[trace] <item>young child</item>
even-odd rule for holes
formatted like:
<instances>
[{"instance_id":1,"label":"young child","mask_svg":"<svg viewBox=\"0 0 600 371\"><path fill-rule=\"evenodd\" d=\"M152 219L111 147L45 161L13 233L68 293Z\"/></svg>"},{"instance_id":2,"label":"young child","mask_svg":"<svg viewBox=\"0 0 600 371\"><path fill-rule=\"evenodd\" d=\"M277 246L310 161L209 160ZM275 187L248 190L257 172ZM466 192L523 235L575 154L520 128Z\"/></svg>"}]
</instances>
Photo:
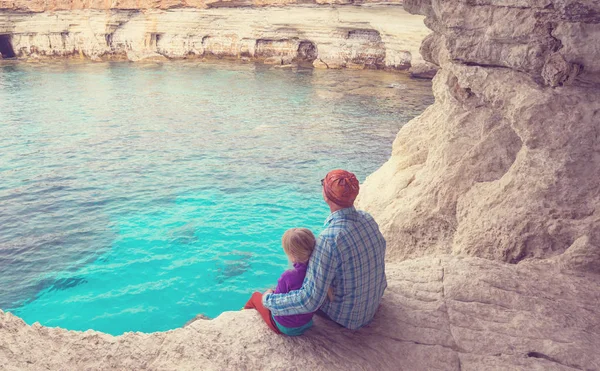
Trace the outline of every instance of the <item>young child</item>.
<instances>
[{"instance_id":1,"label":"young child","mask_svg":"<svg viewBox=\"0 0 600 371\"><path fill-rule=\"evenodd\" d=\"M284 272L279 279L274 293L285 293L295 290L300 289L306 274L308 261L313 251L315 244L315 238L312 232L305 228L293 228L286 231L282 238L282 245L285 252L289 259L293 264L294 268ZM312 319L313 313L284 316L273 316L269 310L262 305L262 293L258 292L254 292L249 300L243 309L256 309L260 314L268 326L276 333L282 333L289 336L296 336L300 335L313 325Z\"/></svg>"}]
</instances>

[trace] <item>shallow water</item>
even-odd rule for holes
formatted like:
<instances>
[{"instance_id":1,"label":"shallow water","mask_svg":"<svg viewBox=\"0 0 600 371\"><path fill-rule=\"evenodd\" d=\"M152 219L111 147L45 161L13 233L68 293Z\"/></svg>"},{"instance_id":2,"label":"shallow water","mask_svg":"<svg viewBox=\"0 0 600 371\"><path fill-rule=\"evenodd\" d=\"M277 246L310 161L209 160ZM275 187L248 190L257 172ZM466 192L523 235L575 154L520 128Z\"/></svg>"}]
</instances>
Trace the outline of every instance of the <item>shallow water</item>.
<instances>
[{"instance_id":1,"label":"shallow water","mask_svg":"<svg viewBox=\"0 0 600 371\"><path fill-rule=\"evenodd\" d=\"M0 64L0 281L0 309L11 311L28 322L77 330L95 329L116 335L131 330L149 332L177 328L199 313L213 317L224 311L240 309L251 292L271 287L288 264L280 245L280 237L287 228L304 225L318 234L329 211L321 198L320 180L329 169L344 168L354 171L361 181L389 158L392 141L401 126L432 103L431 83L389 73L277 69L254 65L177 62L164 64L109 63L105 64Z\"/></svg>"}]
</instances>

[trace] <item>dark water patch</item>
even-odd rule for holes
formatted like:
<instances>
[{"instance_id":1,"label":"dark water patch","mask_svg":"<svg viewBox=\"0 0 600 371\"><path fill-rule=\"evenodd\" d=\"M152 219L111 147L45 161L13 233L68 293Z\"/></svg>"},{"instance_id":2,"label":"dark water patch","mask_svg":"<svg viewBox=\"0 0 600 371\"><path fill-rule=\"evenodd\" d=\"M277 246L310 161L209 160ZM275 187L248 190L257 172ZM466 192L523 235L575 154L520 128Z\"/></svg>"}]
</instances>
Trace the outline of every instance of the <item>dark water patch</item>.
<instances>
[{"instance_id":1,"label":"dark water patch","mask_svg":"<svg viewBox=\"0 0 600 371\"><path fill-rule=\"evenodd\" d=\"M248 271L251 267L251 265L249 259L244 259L232 261L226 261L216 268L216 275L215 280L217 284L221 284L225 282L225 281L234 277L242 275Z\"/></svg>"},{"instance_id":2,"label":"dark water patch","mask_svg":"<svg viewBox=\"0 0 600 371\"><path fill-rule=\"evenodd\" d=\"M196 233L198 229L196 222L190 222L180 227L176 228L170 232L170 240L172 244L177 245L192 245L198 243L200 240Z\"/></svg>"},{"instance_id":3,"label":"dark water patch","mask_svg":"<svg viewBox=\"0 0 600 371\"><path fill-rule=\"evenodd\" d=\"M49 291L60 290L66 290L77 286L86 283L87 281L85 278L81 277L71 277L67 278L62 278L57 280L50 286Z\"/></svg>"}]
</instances>

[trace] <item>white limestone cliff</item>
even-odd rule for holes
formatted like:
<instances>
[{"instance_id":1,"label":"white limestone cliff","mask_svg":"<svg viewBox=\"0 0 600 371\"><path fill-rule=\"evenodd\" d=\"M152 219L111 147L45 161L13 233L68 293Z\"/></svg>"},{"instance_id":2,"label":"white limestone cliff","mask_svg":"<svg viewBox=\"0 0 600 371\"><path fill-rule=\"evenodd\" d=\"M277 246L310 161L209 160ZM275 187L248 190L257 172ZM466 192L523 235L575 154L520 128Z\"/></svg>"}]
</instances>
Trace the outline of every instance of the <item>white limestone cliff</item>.
<instances>
[{"instance_id":1,"label":"white limestone cliff","mask_svg":"<svg viewBox=\"0 0 600 371\"><path fill-rule=\"evenodd\" d=\"M422 61L418 52L421 40L429 33L420 16L412 16L397 6L352 6L336 7L298 6L294 7L244 8L222 8L200 9L195 8L115 10L108 11L91 9L45 12L0 11L0 38L4 36L10 43L16 57L75 57L95 59L129 59L135 61L152 57L175 59L205 57L266 59L275 56L324 68L366 68L402 70Z\"/></svg>"}]
</instances>

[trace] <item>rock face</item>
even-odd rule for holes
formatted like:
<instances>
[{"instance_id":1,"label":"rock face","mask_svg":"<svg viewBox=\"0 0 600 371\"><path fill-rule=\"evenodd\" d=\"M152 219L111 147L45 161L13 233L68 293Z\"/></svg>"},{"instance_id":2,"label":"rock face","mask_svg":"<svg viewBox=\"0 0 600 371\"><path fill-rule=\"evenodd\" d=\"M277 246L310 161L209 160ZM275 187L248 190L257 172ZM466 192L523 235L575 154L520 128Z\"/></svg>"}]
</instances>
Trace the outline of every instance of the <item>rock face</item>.
<instances>
[{"instance_id":1,"label":"rock face","mask_svg":"<svg viewBox=\"0 0 600 371\"><path fill-rule=\"evenodd\" d=\"M553 258L586 271L600 272L600 96L600 3L593 1L546 0L525 2L520 0L488 1L413 1L404 4L407 8L427 15L426 24L435 32L424 41L421 51L426 60L442 67L434 81L435 104L401 130L394 143L392 157L382 168L368 178L361 192L360 204L375 215L382 225L389 242L391 257L400 259L442 253L475 256L512 263L531 258Z\"/></svg>"},{"instance_id":2,"label":"rock face","mask_svg":"<svg viewBox=\"0 0 600 371\"><path fill-rule=\"evenodd\" d=\"M258 314L252 310L225 313L213 320L198 320L181 329L153 334L129 333L116 337L92 331L80 332L26 325L17 317L0 312L0 363L8 370L66 369L141 369L170 370L190 369L231 370L278 369L340 370L596 370L600 368L600 356L597 352L600 346L600 276L590 274L579 277L562 273L553 265L531 264L509 265L482 259L441 256L389 264L387 271L390 284L381 307L372 323L355 333L316 317L314 327L301 337L293 338L275 335L262 323Z\"/></svg>"},{"instance_id":3,"label":"rock face","mask_svg":"<svg viewBox=\"0 0 600 371\"><path fill-rule=\"evenodd\" d=\"M56 6L57 11L40 13L22 11L23 6L8 7L14 10L0 12L0 38L4 37L18 58L39 57L81 57L95 60L121 58L135 61L162 56L171 59L200 57L265 59L279 57L327 68L342 68L407 69L421 60L418 51L421 40L430 32L423 24L421 17L411 16L398 6L372 6L268 8L225 8L205 9L187 8L161 9L178 1L164 1L152 9L127 10L116 4L111 11L97 10L94 1L83 10L61 11L65 6Z\"/></svg>"},{"instance_id":4,"label":"rock face","mask_svg":"<svg viewBox=\"0 0 600 371\"><path fill-rule=\"evenodd\" d=\"M438 70L437 66L427 62L423 62L412 66L409 70L411 77L425 79L432 79L436 74Z\"/></svg>"}]
</instances>

